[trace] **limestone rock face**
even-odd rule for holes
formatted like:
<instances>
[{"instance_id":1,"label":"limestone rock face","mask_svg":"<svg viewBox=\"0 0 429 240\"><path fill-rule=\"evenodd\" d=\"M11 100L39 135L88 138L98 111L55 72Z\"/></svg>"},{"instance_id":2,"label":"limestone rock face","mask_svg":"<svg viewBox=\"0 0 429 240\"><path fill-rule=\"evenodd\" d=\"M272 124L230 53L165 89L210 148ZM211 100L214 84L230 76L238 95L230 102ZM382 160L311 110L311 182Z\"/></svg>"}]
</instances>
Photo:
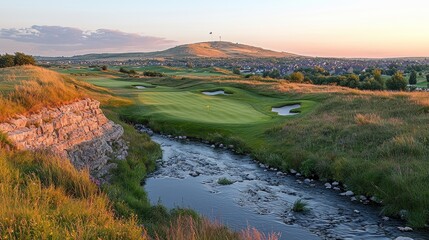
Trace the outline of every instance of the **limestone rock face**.
<instances>
[{"instance_id":1,"label":"limestone rock face","mask_svg":"<svg viewBox=\"0 0 429 240\"><path fill-rule=\"evenodd\" d=\"M109 164L109 160L114 159L122 160L126 158L127 154L127 146L121 137L123 134L123 127L107 119L99 107L100 103L98 101L90 99L84 99L73 103L61 106L57 108L45 108L36 113L26 116L18 116L8 121L0 124L0 131L7 134L9 139L13 142L18 149L36 150L45 149L49 150L61 156L69 158L76 168L80 169L88 167L93 176L100 177L115 165Z\"/></svg>"}]
</instances>

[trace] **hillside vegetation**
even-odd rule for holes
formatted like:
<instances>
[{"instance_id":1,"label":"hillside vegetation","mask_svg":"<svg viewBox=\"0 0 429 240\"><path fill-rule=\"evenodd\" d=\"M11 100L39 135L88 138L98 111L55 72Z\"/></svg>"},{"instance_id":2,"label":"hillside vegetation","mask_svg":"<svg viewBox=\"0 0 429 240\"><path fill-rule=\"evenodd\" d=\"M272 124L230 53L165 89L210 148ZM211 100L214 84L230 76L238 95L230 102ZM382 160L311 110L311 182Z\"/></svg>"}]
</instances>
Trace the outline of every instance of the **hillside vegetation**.
<instances>
[{"instance_id":1,"label":"hillside vegetation","mask_svg":"<svg viewBox=\"0 0 429 240\"><path fill-rule=\"evenodd\" d=\"M112 104L127 104L126 100L112 96L108 91L83 82L77 81L73 78L62 75L56 72L33 66L24 66L18 67L4 68L0 69L0 122L15 115L37 111L44 107L52 107L71 102L84 97L93 96L97 96L102 102Z\"/></svg>"}]
</instances>

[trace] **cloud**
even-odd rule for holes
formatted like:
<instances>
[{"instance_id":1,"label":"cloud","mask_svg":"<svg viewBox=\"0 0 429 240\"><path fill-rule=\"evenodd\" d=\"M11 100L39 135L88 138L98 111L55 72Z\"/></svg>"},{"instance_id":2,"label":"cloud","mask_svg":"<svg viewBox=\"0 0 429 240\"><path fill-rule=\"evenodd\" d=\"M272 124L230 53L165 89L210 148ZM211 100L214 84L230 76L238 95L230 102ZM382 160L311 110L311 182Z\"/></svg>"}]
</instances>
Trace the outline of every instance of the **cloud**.
<instances>
[{"instance_id":1,"label":"cloud","mask_svg":"<svg viewBox=\"0 0 429 240\"><path fill-rule=\"evenodd\" d=\"M162 38L150 36L144 36L139 34L122 32L122 31L106 29L100 29L93 31L85 31L78 28L55 26L39 26L35 25L29 28L6 28L0 29L0 38L14 42L16 46L23 45L21 43L30 44L35 48L33 52L50 53L50 56L53 52L68 54L87 52L103 52L148 51L157 50L174 45L175 41L173 41Z\"/></svg>"}]
</instances>

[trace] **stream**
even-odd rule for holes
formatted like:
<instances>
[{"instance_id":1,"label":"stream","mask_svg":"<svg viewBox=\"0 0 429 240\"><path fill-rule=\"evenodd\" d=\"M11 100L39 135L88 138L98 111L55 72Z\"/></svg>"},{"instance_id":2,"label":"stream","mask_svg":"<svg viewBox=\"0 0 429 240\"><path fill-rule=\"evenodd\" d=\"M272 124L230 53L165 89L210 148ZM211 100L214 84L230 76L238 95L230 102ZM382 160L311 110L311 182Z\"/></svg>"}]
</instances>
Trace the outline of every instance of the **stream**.
<instances>
[{"instance_id":1,"label":"stream","mask_svg":"<svg viewBox=\"0 0 429 240\"><path fill-rule=\"evenodd\" d=\"M429 239L427 232L400 232L397 227L403 227L405 223L397 220L383 218L379 215L380 207L373 205L364 205L358 201L352 202L348 196L340 196L341 191L325 188L325 183L308 179L299 178L270 169L254 161L248 156L238 155L228 150L189 140L179 140L155 134L151 139L160 144L163 151L163 159L157 162L158 169L147 178L145 188L152 204L160 203L168 208L183 207L192 209L212 220L218 221L237 231L244 229L249 226L254 227L265 233L281 233L281 239L295 240L312 239L394 239L400 236L416 239ZM293 203L299 198L308 203L308 211L301 213L292 212ZM220 178L226 178L232 181L232 185L221 185L217 183Z\"/></svg>"}]
</instances>

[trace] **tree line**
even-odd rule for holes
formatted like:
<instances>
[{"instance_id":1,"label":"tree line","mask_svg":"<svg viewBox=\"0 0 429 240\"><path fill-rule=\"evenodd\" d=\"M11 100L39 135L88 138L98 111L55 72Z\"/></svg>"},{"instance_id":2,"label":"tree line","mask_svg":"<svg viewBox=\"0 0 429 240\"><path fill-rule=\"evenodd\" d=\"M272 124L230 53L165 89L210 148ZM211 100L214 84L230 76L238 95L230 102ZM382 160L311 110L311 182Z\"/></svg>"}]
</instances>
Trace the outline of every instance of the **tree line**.
<instances>
[{"instance_id":1,"label":"tree line","mask_svg":"<svg viewBox=\"0 0 429 240\"><path fill-rule=\"evenodd\" d=\"M9 54L0 55L0 68L13 67L13 66L30 65L34 65L37 63L36 62L33 56L24 54L24 53L17 52L13 55Z\"/></svg>"},{"instance_id":2,"label":"tree line","mask_svg":"<svg viewBox=\"0 0 429 240\"><path fill-rule=\"evenodd\" d=\"M261 76L265 78L268 77L278 79L285 79L291 82L302 83L310 83L320 85L335 85L364 90L392 90L401 91L406 90L408 84L413 85L417 84L417 73L415 70L411 70L410 76L408 82L401 71L395 71L389 78L385 79L382 76L382 69L372 69L358 75L354 73L339 75L332 75L321 67L312 68L300 69L289 75L282 76L279 70L275 69L269 71L265 71ZM429 84L429 74L425 76Z\"/></svg>"}]
</instances>

